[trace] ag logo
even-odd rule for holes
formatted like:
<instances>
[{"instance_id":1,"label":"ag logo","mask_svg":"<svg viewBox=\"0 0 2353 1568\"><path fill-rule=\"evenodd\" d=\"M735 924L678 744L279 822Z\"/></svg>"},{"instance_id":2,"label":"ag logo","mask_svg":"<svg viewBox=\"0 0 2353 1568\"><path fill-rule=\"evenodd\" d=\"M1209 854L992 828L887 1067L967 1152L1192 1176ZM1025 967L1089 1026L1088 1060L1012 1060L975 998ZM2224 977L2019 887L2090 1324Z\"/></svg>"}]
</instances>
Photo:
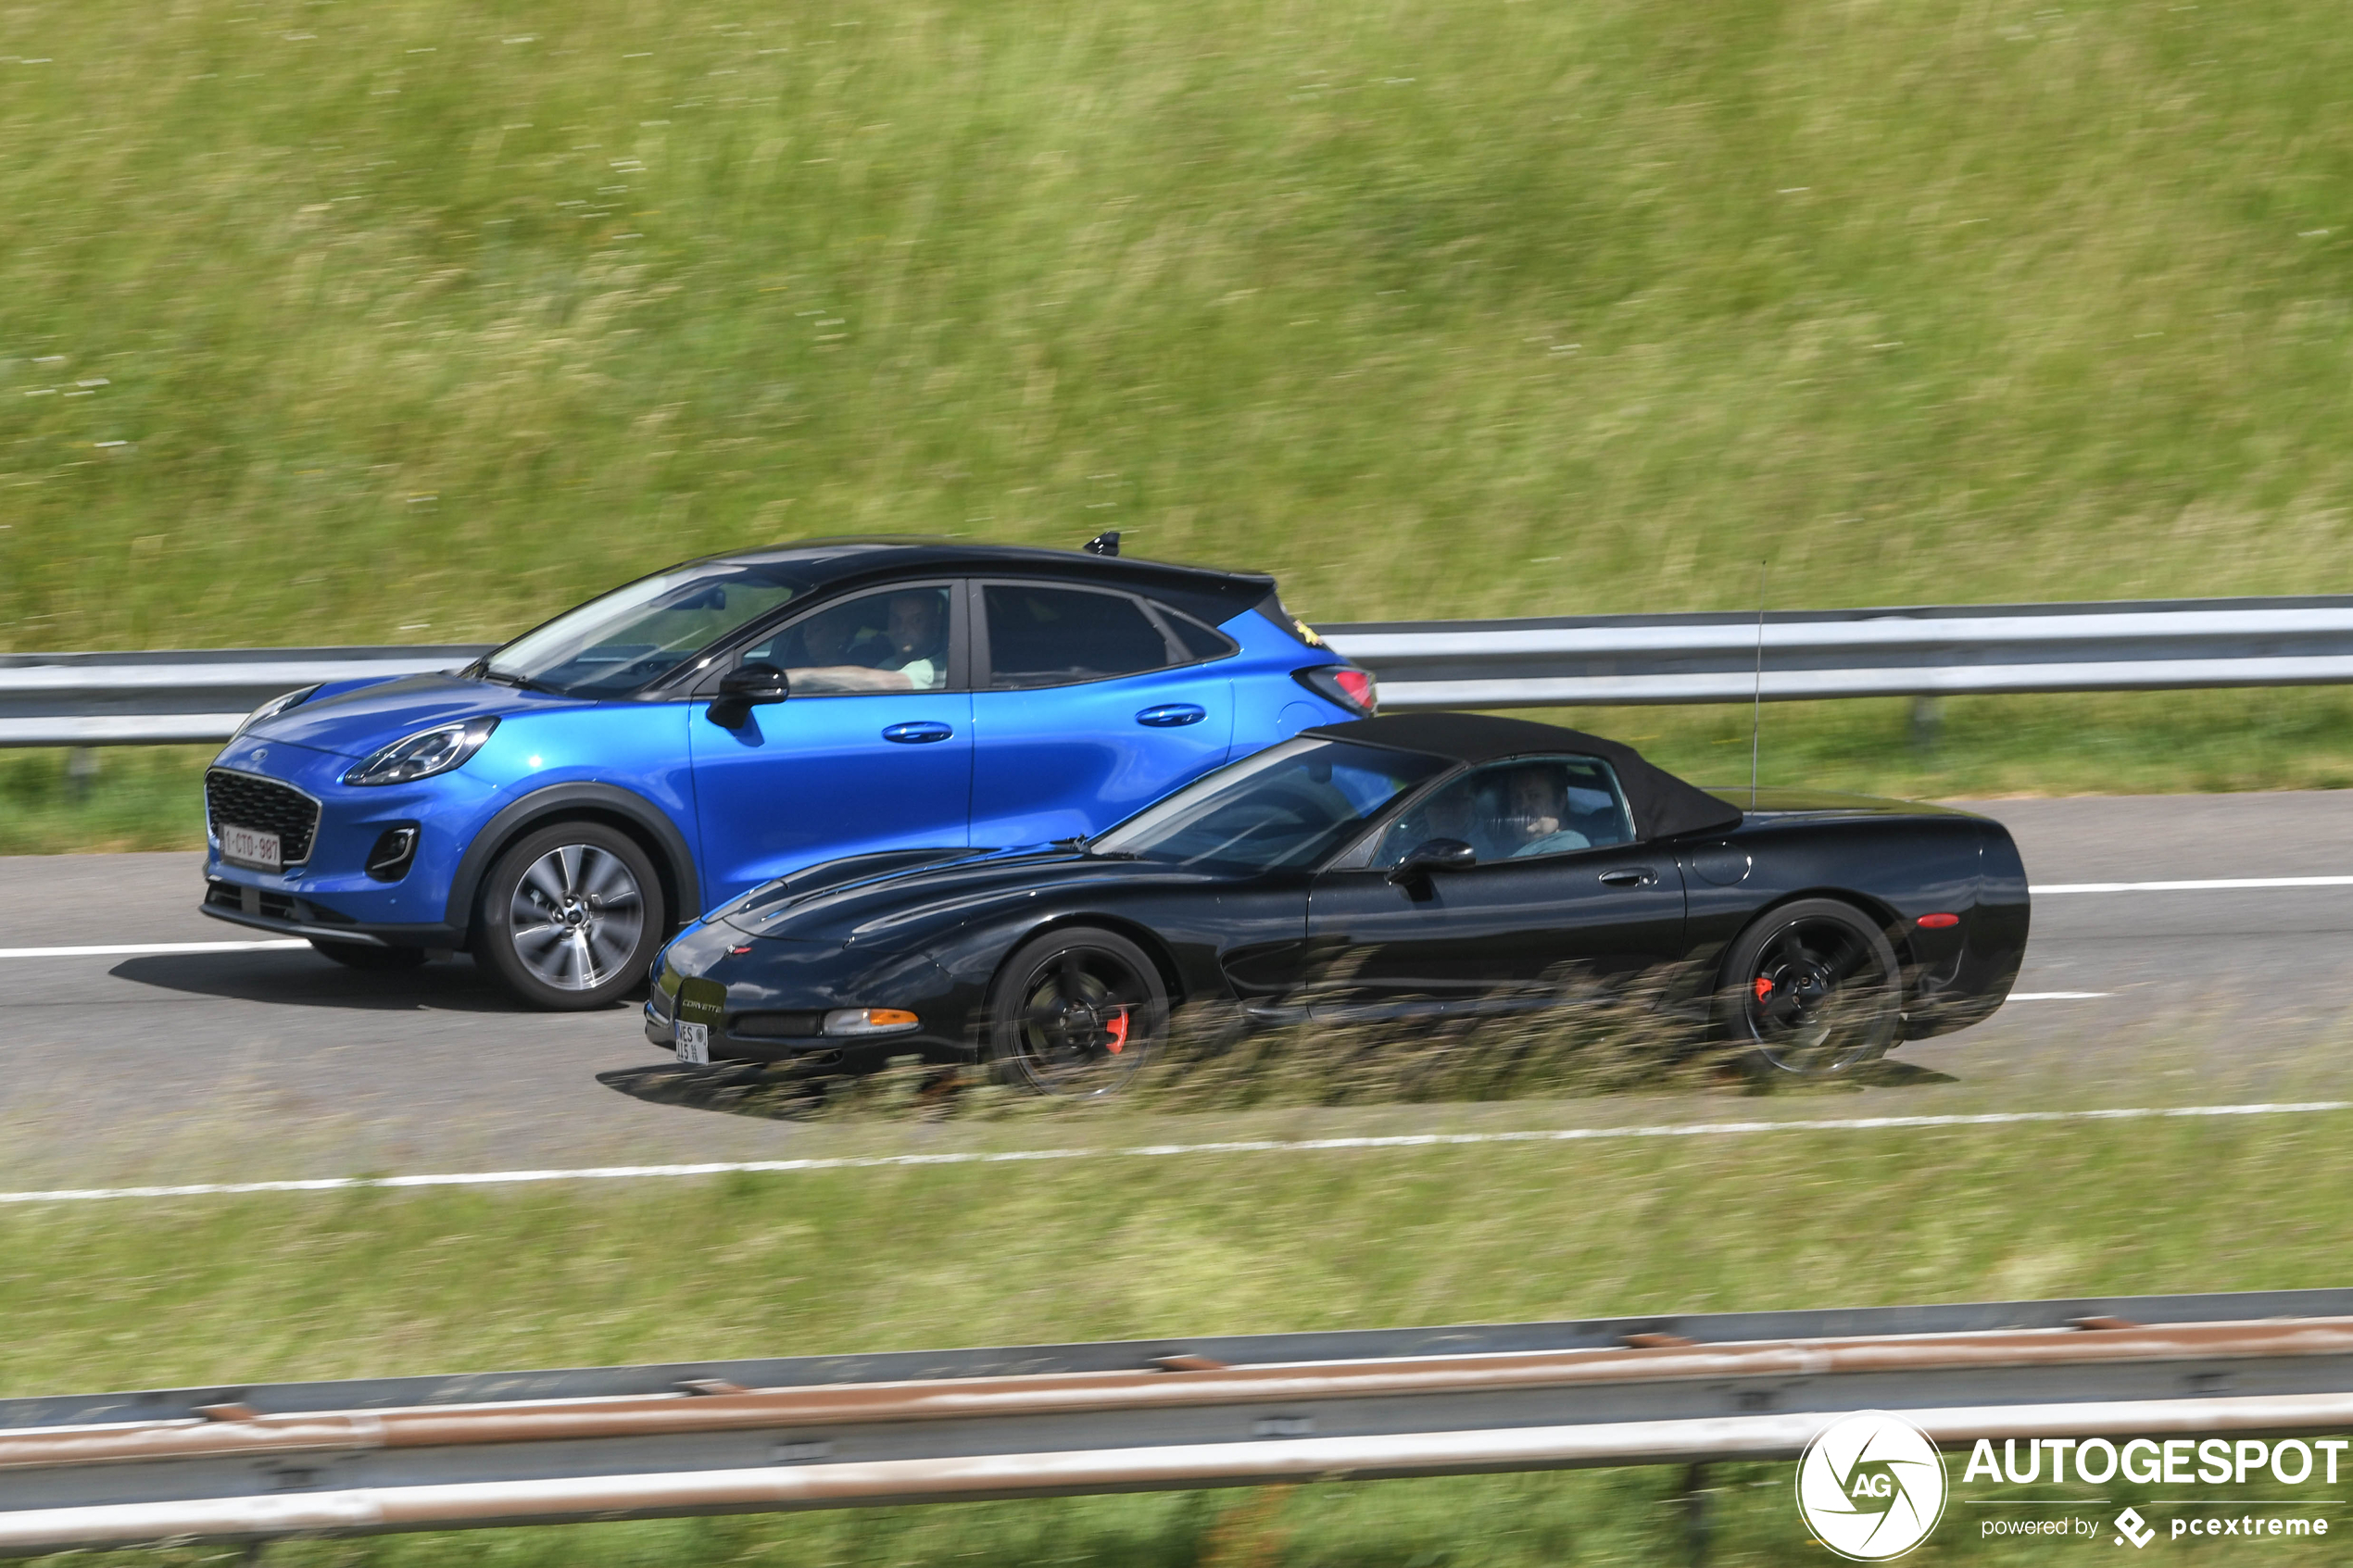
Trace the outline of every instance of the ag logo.
<instances>
[{"instance_id":1,"label":"ag logo","mask_svg":"<svg viewBox=\"0 0 2353 1568\"><path fill-rule=\"evenodd\" d=\"M1820 1432L1806 1449L1797 1470L1797 1500L1802 1516L1825 1546L1841 1557L1858 1562L1878 1562L1899 1557L1927 1537L1938 1521L1946 1499L1946 1479L1941 1455L1924 1433L1901 1418L1882 1412L1864 1411L1844 1416Z\"/></svg>"}]
</instances>

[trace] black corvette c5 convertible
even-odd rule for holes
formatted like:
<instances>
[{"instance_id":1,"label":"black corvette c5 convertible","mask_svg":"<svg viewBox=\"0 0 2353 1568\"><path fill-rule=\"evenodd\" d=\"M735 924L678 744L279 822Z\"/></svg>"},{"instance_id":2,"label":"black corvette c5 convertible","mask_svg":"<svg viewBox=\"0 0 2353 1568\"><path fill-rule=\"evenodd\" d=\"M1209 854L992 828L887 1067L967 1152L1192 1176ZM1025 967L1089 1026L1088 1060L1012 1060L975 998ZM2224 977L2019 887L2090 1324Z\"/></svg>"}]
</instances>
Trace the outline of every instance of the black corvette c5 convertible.
<instances>
[{"instance_id":1,"label":"black corvette c5 convertible","mask_svg":"<svg viewBox=\"0 0 2353 1568\"><path fill-rule=\"evenodd\" d=\"M1931 806L1849 796L1705 791L1653 767L1628 746L1564 728L1493 717L1428 713L1321 726L1209 774L1096 837L1023 848L903 850L826 862L755 889L684 933L664 951L647 1006L647 1034L687 1060L758 1061L853 1073L906 1055L935 1062L988 1061L1012 1081L1047 1091L1091 1095L1117 1087L1165 1039L1175 1006L1216 1001L1261 1021L1370 1021L1583 1005L1652 974L1654 1004L1732 1041L1767 1073L1831 1073L1990 1016L2007 997L2026 946L2030 907L2022 862L2007 830L1992 820Z\"/></svg>"}]
</instances>

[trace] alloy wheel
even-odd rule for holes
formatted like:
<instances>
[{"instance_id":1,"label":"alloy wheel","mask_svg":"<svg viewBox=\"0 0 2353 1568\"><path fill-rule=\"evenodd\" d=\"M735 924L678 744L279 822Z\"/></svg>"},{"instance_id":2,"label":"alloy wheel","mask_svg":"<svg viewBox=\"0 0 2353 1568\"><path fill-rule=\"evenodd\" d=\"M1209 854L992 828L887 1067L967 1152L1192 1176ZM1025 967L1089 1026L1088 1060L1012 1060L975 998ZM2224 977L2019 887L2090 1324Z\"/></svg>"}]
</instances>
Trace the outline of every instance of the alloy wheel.
<instances>
[{"instance_id":1,"label":"alloy wheel","mask_svg":"<svg viewBox=\"0 0 2353 1568\"><path fill-rule=\"evenodd\" d=\"M639 945L645 920L645 900L635 873L620 857L596 845L566 844L550 849L531 863L517 884L509 909L509 926L515 955L537 980L560 991L589 991L612 981Z\"/></svg>"},{"instance_id":2,"label":"alloy wheel","mask_svg":"<svg viewBox=\"0 0 2353 1568\"><path fill-rule=\"evenodd\" d=\"M1896 975L1884 946L1848 920L1819 916L1790 921L1767 940L1747 970L1742 1005L1747 1030L1760 1055L1774 1067L1797 1074L1831 1074L1869 1057L1881 1048Z\"/></svg>"},{"instance_id":3,"label":"alloy wheel","mask_svg":"<svg viewBox=\"0 0 2353 1568\"><path fill-rule=\"evenodd\" d=\"M1033 1086L1050 1093L1084 1098L1112 1093L1126 1084L1150 1055L1160 1030L1161 1000L1131 957L1105 947L1076 943L1038 957L1012 992L1015 1006L1002 1053Z\"/></svg>"}]
</instances>

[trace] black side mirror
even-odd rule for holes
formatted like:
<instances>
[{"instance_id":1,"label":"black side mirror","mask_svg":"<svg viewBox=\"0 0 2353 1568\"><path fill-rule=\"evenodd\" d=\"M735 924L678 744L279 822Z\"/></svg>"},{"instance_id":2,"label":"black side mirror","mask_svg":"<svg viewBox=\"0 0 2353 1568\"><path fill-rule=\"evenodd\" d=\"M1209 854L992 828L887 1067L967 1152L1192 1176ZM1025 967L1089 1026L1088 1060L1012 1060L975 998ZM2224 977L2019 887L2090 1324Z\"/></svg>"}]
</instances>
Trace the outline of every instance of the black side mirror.
<instances>
[{"instance_id":1,"label":"black side mirror","mask_svg":"<svg viewBox=\"0 0 2353 1568\"><path fill-rule=\"evenodd\" d=\"M1428 840L1416 847L1389 874L1388 880L1394 884L1424 884L1432 871L1466 869L1477 864L1476 849L1468 843L1459 839L1441 837Z\"/></svg>"},{"instance_id":2,"label":"black side mirror","mask_svg":"<svg viewBox=\"0 0 2353 1568\"><path fill-rule=\"evenodd\" d=\"M747 720L752 707L784 702L788 697L788 678L786 670L766 661L752 661L740 666L723 676L718 692L706 712L710 721L726 729L739 728Z\"/></svg>"}]
</instances>

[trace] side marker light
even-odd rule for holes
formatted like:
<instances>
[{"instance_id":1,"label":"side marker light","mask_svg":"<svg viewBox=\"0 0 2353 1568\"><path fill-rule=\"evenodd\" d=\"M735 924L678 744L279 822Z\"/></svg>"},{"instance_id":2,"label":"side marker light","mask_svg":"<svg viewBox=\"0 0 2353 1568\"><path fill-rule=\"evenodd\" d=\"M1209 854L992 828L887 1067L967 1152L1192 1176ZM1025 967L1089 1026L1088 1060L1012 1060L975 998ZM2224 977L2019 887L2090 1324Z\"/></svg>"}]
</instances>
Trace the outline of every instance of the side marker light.
<instances>
[{"instance_id":1,"label":"side marker light","mask_svg":"<svg viewBox=\"0 0 2353 1568\"><path fill-rule=\"evenodd\" d=\"M1953 913L1940 912L1924 915L1917 920L1916 924L1922 929L1941 929L1956 926L1959 922L1959 915Z\"/></svg>"}]
</instances>

